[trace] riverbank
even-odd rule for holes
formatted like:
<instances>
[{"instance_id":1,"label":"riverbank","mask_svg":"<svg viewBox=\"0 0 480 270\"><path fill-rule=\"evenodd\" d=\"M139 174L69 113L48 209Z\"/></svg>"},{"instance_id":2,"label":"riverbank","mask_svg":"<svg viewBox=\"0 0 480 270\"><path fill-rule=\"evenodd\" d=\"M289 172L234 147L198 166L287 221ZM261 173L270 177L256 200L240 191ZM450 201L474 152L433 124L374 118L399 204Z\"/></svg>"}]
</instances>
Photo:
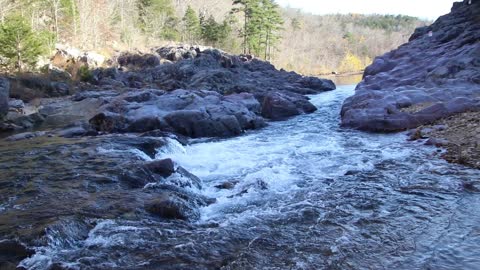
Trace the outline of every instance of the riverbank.
<instances>
[{"instance_id":1,"label":"riverbank","mask_svg":"<svg viewBox=\"0 0 480 270\"><path fill-rule=\"evenodd\" d=\"M480 112L465 112L437 121L433 124L419 127L412 136L412 139L427 139L426 143L430 145L434 145L438 147L444 148L448 151L441 156L447 161L460 164L474 168L480 169Z\"/></svg>"}]
</instances>

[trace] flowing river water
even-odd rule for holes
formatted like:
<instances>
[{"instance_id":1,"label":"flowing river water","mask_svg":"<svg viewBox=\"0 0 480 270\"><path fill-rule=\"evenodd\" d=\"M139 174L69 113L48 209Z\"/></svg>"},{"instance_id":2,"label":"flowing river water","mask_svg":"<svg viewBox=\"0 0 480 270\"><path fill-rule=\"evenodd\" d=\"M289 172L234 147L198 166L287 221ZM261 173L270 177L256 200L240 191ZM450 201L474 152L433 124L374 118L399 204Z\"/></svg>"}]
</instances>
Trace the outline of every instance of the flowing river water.
<instances>
[{"instance_id":1,"label":"flowing river water","mask_svg":"<svg viewBox=\"0 0 480 270\"><path fill-rule=\"evenodd\" d=\"M339 128L339 112L344 99L353 93L353 86L340 86L338 90L312 96L312 103L320 109L312 114L299 116L235 138L216 140L197 140L186 146L167 139L154 156L145 154L145 142L134 136L118 135L103 138L63 139L46 138L12 144L0 143L1 198L0 211L0 237L16 237L35 249L34 255L19 264L28 269L338 269L480 269L480 195L475 188L480 182L479 171L447 163L439 158L439 150L414 142L406 142L406 134L373 134ZM130 189L118 181L114 174L129 164L153 159L170 158L203 180L203 189L190 192L217 199L215 203L200 209L200 219L192 222L164 220L152 217L142 211L145 200L152 196L141 189ZM215 187L227 181L236 184L233 189L220 189Z\"/></svg>"}]
</instances>

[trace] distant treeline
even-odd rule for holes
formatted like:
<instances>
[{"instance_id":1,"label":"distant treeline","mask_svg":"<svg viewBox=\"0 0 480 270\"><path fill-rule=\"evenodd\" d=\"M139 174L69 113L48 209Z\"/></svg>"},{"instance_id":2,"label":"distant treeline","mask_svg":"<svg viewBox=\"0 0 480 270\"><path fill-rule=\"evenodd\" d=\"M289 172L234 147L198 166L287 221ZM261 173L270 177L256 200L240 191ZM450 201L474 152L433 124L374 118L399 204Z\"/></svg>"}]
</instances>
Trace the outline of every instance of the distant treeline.
<instances>
[{"instance_id":1,"label":"distant treeline","mask_svg":"<svg viewBox=\"0 0 480 270\"><path fill-rule=\"evenodd\" d=\"M332 15L320 16L305 14L293 9L282 9L272 0L0 0L0 45L0 64L18 68L35 66L32 58L39 54L47 54L56 42L88 50L95 50L108 56L113 50L140 49L177 42L215 46L232 53L249 53L274 62L277 66L310 74L357 71L363 69L373 57L391 49L406 41L415 27L428 23L415 18L406 16L360 15ZM17 34L11 31L23 31L24 39L12 38ZM19 48L30 48L25 52L18 52Z\"/></svg>"}]
</instances>

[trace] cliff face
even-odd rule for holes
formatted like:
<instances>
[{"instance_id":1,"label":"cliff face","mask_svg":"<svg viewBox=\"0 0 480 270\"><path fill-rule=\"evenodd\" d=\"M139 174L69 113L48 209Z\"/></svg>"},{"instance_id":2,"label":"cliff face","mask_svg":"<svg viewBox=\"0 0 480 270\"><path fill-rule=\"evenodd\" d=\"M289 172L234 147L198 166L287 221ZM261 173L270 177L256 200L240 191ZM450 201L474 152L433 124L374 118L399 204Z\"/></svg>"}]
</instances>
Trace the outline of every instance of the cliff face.
<instances>
[{"instance_id":1,"label":"cliff face","mask_svg":"<svg viewBox=\"0 0 480 270\"><path fill-rule=\"evenodd\" d=\"M402 130L416 127L457 113L480 110L480 0L466 0L454 4L450 13L439 18L436 22L429 26L416 29L409 42L401 46L397 49L375 59L373 63L365 70L363 80L357 87L354 95L346 100L342 109L342 125L363 130L385 132Z\"/></svg>"}]
</instances>

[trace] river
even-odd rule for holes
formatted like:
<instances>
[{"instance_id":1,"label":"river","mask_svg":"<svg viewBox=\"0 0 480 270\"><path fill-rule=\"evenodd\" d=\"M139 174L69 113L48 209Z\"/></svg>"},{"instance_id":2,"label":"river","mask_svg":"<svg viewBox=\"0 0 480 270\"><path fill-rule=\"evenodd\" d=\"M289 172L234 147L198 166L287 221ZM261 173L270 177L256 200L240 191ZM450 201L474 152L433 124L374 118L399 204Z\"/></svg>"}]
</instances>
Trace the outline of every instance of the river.
<instances>
[{"instance_id":1,"label":"river","mask_svg":"<svg viewBox=\"0 0 480 270\"><path fill-rule=\"evenodd\" d=\"M109 175L131 163L148 161L153 158L138 150L135 137L120 136L92 139L39 139L15 145L0 143L0 169L6 177L1 181L0 236L19 235L35 247L35 254L19 264L28 269L143 269L480 269L480 194L467 188L480 182L479 171L447 163L439 158L441 151L417 142L407 142L405 134L373 134L339 128L339 113L343 100L353 94L353 86L340 86L337 90L310 97L319 111L282 122L270 123L268 127L235 138L216 140L194 140L187 147L168 139L166 147L159 148L154 159L169 158L203 180L203 188L191 192L217 199L216 203L200 208L200 219L194 222L172 221L153 218L138 210L144 203L142 192L125 188ZM237 184L233 189L220 189L215 187L227 181Z\"/></svg>"}]
</instances>

